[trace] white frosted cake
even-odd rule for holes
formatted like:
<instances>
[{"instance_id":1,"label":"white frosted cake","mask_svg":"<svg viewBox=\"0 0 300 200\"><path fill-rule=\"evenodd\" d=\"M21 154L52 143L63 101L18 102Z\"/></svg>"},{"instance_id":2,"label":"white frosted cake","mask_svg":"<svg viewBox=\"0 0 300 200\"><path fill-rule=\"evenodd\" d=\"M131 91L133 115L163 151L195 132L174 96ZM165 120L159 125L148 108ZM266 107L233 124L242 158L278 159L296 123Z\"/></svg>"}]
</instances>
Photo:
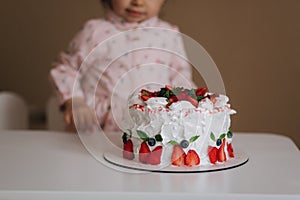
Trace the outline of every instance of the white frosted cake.
<instances>
[{"instance_id":1,"label":"white frosted cake","mask_svg":"<svg viewBox=\"0 0 300 200\"><path fill-rule=\"evenodd\" d=\"M189 166L217 165L235 157L232 146L232 133L230 129L231 120L229 116L235 113L228 103L228 96L208 93L206 88L189 89L185 89L181 87L173 88L167 86L157 91L148 91L143 89L139 92L132 95L129 100L130 115L133 122L132 129L128 130L122 137L124 145L123 154L124 158L151 165L162 165L171 164L178 167Z\"/></svg>"}]
</instances>

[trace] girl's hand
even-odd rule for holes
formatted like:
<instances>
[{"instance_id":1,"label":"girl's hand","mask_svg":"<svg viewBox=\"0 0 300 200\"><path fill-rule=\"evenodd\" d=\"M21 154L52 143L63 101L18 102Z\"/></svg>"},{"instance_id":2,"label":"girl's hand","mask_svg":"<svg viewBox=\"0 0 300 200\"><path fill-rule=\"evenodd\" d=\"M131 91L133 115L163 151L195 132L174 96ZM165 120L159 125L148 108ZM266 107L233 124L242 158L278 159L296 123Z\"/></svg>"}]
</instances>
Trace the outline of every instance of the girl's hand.
<instances>
[{"instance_id":1,"label":"girl's hand","mask_svg":"<svg viewBox=\"0 0 300 200\"><path fill-rule=\"evenodd\" d=\"M79 98L74 98L66 101L65 104L64 120L65 120L68 129L74 131L78 130L79 131L84 131L91 130L94 125L96 125L97 121L95 118L95 115L90 108L85 102L83 99Z\"/></svg>"}]
</instances>

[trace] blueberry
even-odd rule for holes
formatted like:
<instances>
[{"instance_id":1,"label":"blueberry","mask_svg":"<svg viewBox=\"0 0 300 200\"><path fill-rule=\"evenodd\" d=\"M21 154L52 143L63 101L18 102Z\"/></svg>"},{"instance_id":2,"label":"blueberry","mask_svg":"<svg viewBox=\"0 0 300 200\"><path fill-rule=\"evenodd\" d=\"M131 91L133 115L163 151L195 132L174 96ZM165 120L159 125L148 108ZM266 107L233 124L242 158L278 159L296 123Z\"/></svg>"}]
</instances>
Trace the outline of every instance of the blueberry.
<instances>
[{"instance_id":1,"label":"blueberry","mask_svg":"<svg viewBox=\"0 0 300 200\"><path fill-rule=\"evenodd\" d=\"M149 138L148 142L149 146L154 146L156 144L156 140L153 138Z\"/></svg>"},{"instance_id":2,"label":"blueberry","mask_svg":"<svg viewBox=\"0 0 300 200\"><path fill-rule=\"evenodd\" d=\"M185 140L183 140L180 142L180 146L183 148L187 148L189 145L189 141Z\"/></svg>"},{"instance_id":3,"label":"blueberry","mask_svg":"<svg viewBox=\"0 0 300 200\"><path fill-rule=\"evenodd\" d=\"M230 131L228 131L227 136L228 138L232 138L232 132Z\"/></svg>"},{"instance_id":4,"label":"blueberry","mask_svg":"<svg viewBox=\"0 0 300 200\"><path fill-rule=\"evenodd\" d=\"M217 139L216 144L218 146L220 146L222 144L222 140L221 139Z\"/></svg>"},{"instance_id":5,"label":"blueberry","mask_svg":"<svg viewBox=\"0 0 300 200\"><path fill-rule=\"evenodd\" d=\"M122 137L123 143L124 144L126 144L127 140L127 133L124 132Z\"/></svg>"}]
</instances>

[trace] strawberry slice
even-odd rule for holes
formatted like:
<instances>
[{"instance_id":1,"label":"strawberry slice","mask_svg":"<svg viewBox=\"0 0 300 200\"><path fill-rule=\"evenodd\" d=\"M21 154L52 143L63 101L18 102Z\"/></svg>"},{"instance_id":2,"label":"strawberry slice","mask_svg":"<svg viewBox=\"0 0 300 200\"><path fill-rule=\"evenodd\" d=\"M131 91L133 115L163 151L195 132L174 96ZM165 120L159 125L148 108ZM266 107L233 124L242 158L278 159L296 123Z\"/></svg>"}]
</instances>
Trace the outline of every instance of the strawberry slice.
<instances>
[{"instance_id":1,"label":"strawberry slice","mask_svg":"<svg viewBox=\"0 0 300 200\"><path fill-rule=\"evenodd\" d=\"M151 99L151 96L141 95L141 99L144 101L147 101L150 97Z\"/></svg>"},{"instance_id":2,"label":"strawberry slice","mask_svg":"<svg viewBox=\"0 0 300 200\"><path fill-rule=\"evenodd\" d=\"M175 145L173 148L173 150L171 158L172 165L181 167L185 165L185 159L186 155L185 153L180 145Z\"/></svg>"},{"instance_id":3,"label":"strawberry slice","mask_svg":"<svg viewBox=\"0 0 300 200\"><path fill-rule=\"evenodd\" d=\"M191 96L187 96L187 101L188 101L193 105L196 107L198 107L198 101L192 97Z\"/></svg>"},{"instance_id":4,"label":"strawberry slice","mask_svg":"<svg viewBox=\"0 0 300 200\"><path fill-rule=\"evenodd\" d=\"M144 141L141 143L141 147L139 151L139 161L143 163L147 163L148 156L149 156L151 152L148 146L146 141Z\"/></svg>"},{"instance_id":5,"label":"strawberry slice","mask_svg":"<svg viewBox=\"0 0 300 200\"><path fill-rule=\"evenodd\" d=\"M231 143L227 143L227 149L229 157L234 158L234 152L232 146L232 144Z\"/></svg>"},{"instance_id":6,"label":"strawberry slice","mask_svg":"<svg viewBox=\"0 0 300 200\"><path fill-rule=\"evenodd\" d=\"M154 93L150 96L154 97L158 97L159 93L159 91L155 91L157 92L152 92Z\"/></svg>"},{"instance_id":7,"label":"strawberry slice","mask_svg":"<svg viewBox=\"0 0 300 200\"><path fill-rule=\"evenodd\" d=\"M186 93L180 93L182 94L177 94L176 97L178 100L178 101L187 100L187 96L188 97Z\"/></svg>"},{"instance_id":8,"label":"strawberry slice","mask_svg":"<svg viewBox=\"0 0 300 200\"><path fill-rule=\"evenodd\" d=\"M211 163L214 164L216 163L218 159L217 160L217 155L218 149L215 147L209 146L208 149L208 155Z\"/></svg>"},{"instance_id":9,"label":"strawberry slice","mask_svg":"<svg viewBox=\"0 0 300 200\"><path fill-rule=\"evenodd\" d=\"M131 140L129 140L131 139L127 140L125 144L123 146L123 158L130 160L133 160L134 158L133 148L133 144Z\"/></svg>"},{"instance_id":10,"label":"strawberry slice","mask_svg":"<svg viewBox=\"0 0 300 200\"><path fill-rule=\"evenodd\" d=\"M189 150L185 158L185 165L189 167L196 166L194 165L199 165L200 163L200 159L198 155L195 150Z\"/></svg>"},{"instance_id":11,"label":"strawberry slice","mask_svg":"<svg viewBox=\"0 0 300 200\"><path fill-rule=\"evenodd\" d=\"M219 162L223 162L226 161L226 155L224 149L226 140L224 139L226 138L224 138L221 145L219 149L218 148L217 157Z\"/></svg>"},{"instance_id":12,"label":"strawberry slice","mask_svg":"<svg viewBox=\"0 0 300 200\"><path fill-rule=\"evenodd\" d=\"M207 88L197 88L196 93L195 91L196 96L204 96L206 94L207 90Z\"/></svg>"},{"instance_id":13,"label":"strawberry slice","mask_svg":"<svg viewBox=\"0 0 300 200\"><path fill-rule=\"evenodd\" d=\"M157 165L160 164L161 160L162 150L162 146L158 146L156 147L155 147L149 156L147 160L147 164L153 165Z\"/></svg>"},{"instance_id":14,"label":"strawberry slice","mask_svg":"<svg viewBox=\"0 0 300 200\"><path fill-rule=\"evenodd\" d=\"M173 90L173 88L171 86L167 85L164 87L168 90Z\"/></svg>"},{"instance_id":15,"label":"strawberry slice","mask_svg":"<svg viewBox=\"0 0 300 200\"><path fill-rule=\"evenodd\" d=\"M169 99L169 102L174 103L172 102L177 102L178 100L178 98L174 95L175 96L171 96Z\"/></svg>"}]
</instances>

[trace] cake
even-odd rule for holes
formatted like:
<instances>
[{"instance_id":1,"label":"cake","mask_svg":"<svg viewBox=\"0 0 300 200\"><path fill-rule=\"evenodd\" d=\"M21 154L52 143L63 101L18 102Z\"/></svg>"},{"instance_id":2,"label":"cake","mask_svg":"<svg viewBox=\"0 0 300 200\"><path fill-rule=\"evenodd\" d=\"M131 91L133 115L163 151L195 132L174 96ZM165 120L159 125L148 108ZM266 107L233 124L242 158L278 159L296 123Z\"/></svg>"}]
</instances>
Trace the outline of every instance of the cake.
<instances>
[{"instance_id":1,"label":"cake","mask_svg":"<svg viewBox=\"0 0 300 200\"><path fill-rule=\"evenodd\" d=\"M182 87L174 87L166 86L156 91L151 91L143 89L135 93L129 97L129 113L131 117L132 127L122 135L123 145L123 158L150 165L171 165L175 167L189 167L211 165L217 165L225 162L230 159L234 159L234 153L232 145L232 133L230 129L231 120L230 115L237 113L228 105L229 98L225 95L209 93L206 88L187 89Z\"/></svg>"}]
</instances>

